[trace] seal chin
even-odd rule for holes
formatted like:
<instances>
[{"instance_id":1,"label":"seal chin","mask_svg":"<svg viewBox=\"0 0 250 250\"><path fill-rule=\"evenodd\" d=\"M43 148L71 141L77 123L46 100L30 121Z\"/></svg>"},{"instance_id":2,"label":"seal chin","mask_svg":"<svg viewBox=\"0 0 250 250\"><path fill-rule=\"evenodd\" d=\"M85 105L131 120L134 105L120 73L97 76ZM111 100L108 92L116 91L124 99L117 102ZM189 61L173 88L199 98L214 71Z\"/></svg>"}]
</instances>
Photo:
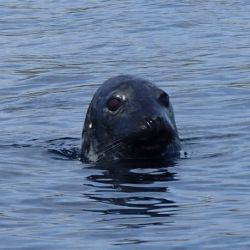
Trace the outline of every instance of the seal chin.
<instances>
[{"instance_id":1,"label":"seal chin","mask_svg":"<svg viewBox=\"0 0 250 250\"><path fill-rule=\"evenodd\" d=\"M140 159L155 159L164 157L171 154L176 151L177 148L173 148L174 143L165 143L162 141L160 142L156 140L152 140L151 142L149 141L144 141L144 143L140 142L135 142L132 144L128 145L126 152L129 157L129 158Z\"/></svg>"}]
</instances>

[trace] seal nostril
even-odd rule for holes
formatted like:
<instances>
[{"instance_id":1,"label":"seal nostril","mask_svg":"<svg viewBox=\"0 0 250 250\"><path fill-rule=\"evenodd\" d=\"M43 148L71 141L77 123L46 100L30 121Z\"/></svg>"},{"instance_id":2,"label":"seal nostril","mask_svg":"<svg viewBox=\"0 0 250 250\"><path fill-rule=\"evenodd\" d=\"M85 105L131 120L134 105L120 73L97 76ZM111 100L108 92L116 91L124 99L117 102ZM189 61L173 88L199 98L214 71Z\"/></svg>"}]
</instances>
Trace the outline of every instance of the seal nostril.
<instances>
[{"instance_id":1,"label":"seal nostril","mask_svg":"<svg viewBox=\"0 0 250 250\"><path fill-rule=\"evenodd\" d=\"M147 127L150 129L152 129L154 125L152 120L148 120L147 122L146 120Z\"/></svg>"},{"instance_id":2,"label":"seal nostril","mask_svg":"<svg viewBox=\"0 0 250 250\"><path fill-rule=\"evenodd\" d=\"M150 130L154 130L155 126L155 122L154 119L150 118L145 118L144 124L143 124L146 129L150 131Z\"/></svg>"},{"instance_id":3,"label":"seal nostril","mask_svg":"<svg viewBox=\"0 0 250 250\"><path fill-rule=\"evenodd\" d=\"M145 132L147 136L152 137L158 136L159 133L163 130L164 130L164 124L161 118L159 117L154 117L152 118L146 118L142 126L141 127L142 132Z\"/></svg>"}]
</instances>

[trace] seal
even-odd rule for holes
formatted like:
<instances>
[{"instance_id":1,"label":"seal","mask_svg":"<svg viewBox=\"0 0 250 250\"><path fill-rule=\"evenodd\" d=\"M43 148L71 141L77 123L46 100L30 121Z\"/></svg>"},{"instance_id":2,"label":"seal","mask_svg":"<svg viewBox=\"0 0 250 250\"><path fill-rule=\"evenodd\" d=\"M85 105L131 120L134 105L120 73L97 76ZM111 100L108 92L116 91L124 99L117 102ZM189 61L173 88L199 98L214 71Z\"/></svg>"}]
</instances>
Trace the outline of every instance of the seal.
<instances>
[{"instance_id":1,"label":"seal","mask_svg":"<svg viewBox=\"0 0 250 250\"><path fill-rule=\"evenodd\" d=\"M181 146L175 121L173 109L168 94L151 82L140 78L128 75L121 75L109 79L102 84L94 95L86 114L82 135L81 158L83 161L96 162L122 160L135 160L162 159L170 157L179 153Z\"/></svg>"}]
</instances>

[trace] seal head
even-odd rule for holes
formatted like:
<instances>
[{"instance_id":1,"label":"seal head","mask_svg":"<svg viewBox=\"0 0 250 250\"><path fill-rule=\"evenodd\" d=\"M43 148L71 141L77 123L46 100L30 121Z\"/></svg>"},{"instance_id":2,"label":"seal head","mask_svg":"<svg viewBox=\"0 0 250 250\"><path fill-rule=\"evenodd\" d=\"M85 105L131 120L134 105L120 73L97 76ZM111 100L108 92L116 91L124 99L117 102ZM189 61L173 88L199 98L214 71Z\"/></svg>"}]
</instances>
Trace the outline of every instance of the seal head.
<instances>
[{"instance_id":1,"label":"seal head","mask_svg":"<svg viewBox=\"0 0 250 250\"><path fill-rule=\"evenodd\" d=\"M134 160L163 159L179 153L180 149L180 142L175 122L173 109L168 94L147 80L126 75L121 75L110 79L104 82L95 94L90 104L86 116L82 136L81 159L93 162L103 161L126 160Z\"/></svg>"}]
</instances>

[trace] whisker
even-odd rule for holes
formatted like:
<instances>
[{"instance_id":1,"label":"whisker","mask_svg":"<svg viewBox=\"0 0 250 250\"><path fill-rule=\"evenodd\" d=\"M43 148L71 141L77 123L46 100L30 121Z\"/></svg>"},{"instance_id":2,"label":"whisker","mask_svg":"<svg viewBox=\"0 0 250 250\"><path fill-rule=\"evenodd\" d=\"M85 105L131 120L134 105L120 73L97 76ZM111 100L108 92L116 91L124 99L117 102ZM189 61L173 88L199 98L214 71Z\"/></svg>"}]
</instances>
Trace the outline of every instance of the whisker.
<instances>
[{"instance_id":1,"label":"whisker","mask_svg":"<svg viewBox=\"0 0 250 250\"><path fill-rule=\"evenodd\" d=\"M98 151L98 153L107 153L107 152L120 146L121 144L122 146L122 142L118 142L115 144L113 144L108 147L107 147L103 150Z\"/></svg>"},{"instance_id":2,"label":"whisker","mask_svg":"<svg viewBox=\"0 0 250 250\"><path fill-rule=\"evenodd\" d=\"M103 150L98 151L98 160L100 160L104 158L106 153L111 150L113 150L119 148L123 143L124 142L120 141L115 144L111 145L108 147L107 147Z\"/></svg>"},{"instance_id":3,"label":"whisker","mask_svg":"<svg viewBox=\"0 0 250 250\"><path fill-rule=\"evenodd\" d=\"M99 144L99 147L102 149L97 151L100 152L102 150L108 149L109 147L120 142L124 141L124 138L123 137L119 137L119 138L109 143L105 143Z\"/></svg>"}]
</instances>

